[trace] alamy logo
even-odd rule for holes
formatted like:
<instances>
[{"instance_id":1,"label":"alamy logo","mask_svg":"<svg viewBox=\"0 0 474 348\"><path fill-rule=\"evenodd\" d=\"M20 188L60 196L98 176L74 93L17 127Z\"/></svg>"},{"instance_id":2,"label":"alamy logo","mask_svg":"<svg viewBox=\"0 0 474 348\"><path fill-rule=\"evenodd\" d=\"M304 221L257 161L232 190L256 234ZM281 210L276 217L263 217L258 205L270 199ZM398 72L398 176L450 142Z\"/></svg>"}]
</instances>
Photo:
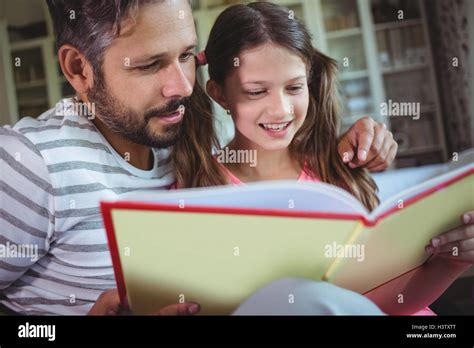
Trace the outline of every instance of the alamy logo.
<instances>
[{"instance_id":1,"label":"alamy logo","mask_svg":"<svg viewBox=\"0 0 474 348\"><path fill-rule=\"evenodd\" d=\"M23 338L46 338L50 341L55 341L55 325L42 325L30 324L27 322L23 325L19 325L18 330L18 337Z\"/></svg>"},{"instance_id":2,"label":"alamy logo","mask_svg":"<svg viewBox=\"0 0 474 348\"><path fill-rule=\"evenodd\" d=\"M73 99L71 100L65 100L58 102L55 106L55 114L58 116L76 115L80 116L84 116L90 119L94 119L96 110L94 102L85 103L81 101L76 101Z\"/></svg>"},{"instance_id":3,"label":"alamy logo","mask_svg":"<svg viewBox=\"0 0 474 348\"><path fill-rule=\"evenodd\" d=\"M358 262L364 261L365 257L365 245L357 244L339 244L335 242L331 244L325 244L325 257L330 258L356 258Z\"/></svg>"},{"instance_id":4,"label":"alamy logo","mask_svg":"<svg viewBox=\"0 0 474 348\"><path fill-rule=\"evenodd\" d=\"M0 258L29 258L32 262L36 262L39 258L38 251L38 244L19 244L11 243L8 241L4 244L0 244Z\"/></svg>"},{"instance_id":5,"label":"alamy logo","mask_svg":"<svg viewBox=\"0 0 474 348\"><path fill-rule=\"evenodd\" d=\"M257 163L257 150L240 150L230 149L226 147L226 148L217 151L217 161L220 163L248 163L252 167L256 167Z\"/></svg>"},{"instance_id":6,"label":"alamy logo","mask_svg":"<svg viewBox=\"0 0 474 348\"><path fill-rule=\"evenodd\" d=\"M420 117L420 103L414 102L395 102L390 99L389 98L388 102L384 102L380 104L381 109L380 114L383 116L407 116L413 118L413 120L418 120Z\"/></svg>"}]
</instances>

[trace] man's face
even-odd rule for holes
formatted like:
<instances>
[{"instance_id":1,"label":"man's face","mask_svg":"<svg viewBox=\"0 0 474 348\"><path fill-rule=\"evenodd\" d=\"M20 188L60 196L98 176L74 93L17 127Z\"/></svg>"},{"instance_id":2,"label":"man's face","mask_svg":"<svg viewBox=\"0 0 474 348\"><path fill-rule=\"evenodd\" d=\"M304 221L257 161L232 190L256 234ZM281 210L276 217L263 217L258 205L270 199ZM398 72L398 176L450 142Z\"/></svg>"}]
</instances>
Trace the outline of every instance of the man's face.
<instances>
[{"instance_id":1,"label":"man's face","mask_svg":"<svg viewBox=\"0 0 474 348\"><path fill-rule=\"evenodd\" d=\"M181 133L181 124L195 81L195 69L194 52L197 40L191 9L186 0L168 0L141 6L135 18L128 18L122 24L121 34L105 51L102 69L103 81L94 80L94 86L88 94L89 100L95 103L98 118L112 131L135 143L153 147L168 147L177 141Z\"/></svg>"}]
</instances>

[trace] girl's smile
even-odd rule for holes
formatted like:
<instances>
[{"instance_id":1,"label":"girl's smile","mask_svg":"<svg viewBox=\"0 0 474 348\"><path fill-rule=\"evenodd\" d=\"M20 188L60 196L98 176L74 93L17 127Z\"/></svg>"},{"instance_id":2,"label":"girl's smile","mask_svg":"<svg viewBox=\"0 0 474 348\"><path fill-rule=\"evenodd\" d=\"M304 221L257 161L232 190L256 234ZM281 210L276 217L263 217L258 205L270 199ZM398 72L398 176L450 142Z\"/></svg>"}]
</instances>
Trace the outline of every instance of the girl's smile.
<instances>
[{"instance_id":1,"label":"girl's smile","mask_svg":"<svg viewBox=\"0 0 474 348\"><path fill-rule=\"evenodd\" d=\"M289 132L288 133L289 128L293 125L293 120L288 120L290 121L286 121L277 123L259 123L259 125L264 131L268 136L272 137L281 138L286 136Z\"/></svg>"}]
</instances>

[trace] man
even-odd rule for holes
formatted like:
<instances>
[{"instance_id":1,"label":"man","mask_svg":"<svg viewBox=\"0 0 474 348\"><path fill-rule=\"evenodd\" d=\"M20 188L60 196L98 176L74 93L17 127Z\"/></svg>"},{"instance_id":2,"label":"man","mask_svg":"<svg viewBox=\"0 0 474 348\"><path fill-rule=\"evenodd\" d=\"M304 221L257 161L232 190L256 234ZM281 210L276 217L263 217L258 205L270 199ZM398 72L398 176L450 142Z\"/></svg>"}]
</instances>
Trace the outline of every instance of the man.
<instances>
[{"instance_id":1,"label":"man","mask_svg":"<svg viewBox=\"0 0 474 348\"><path fill-rule=\"evenodd\" d=\"M100 305L94 307L92 313L116 313L120 309L112 291L103 292L116 286L98 204L101 199L114 199L127 192L165 189L175 181L167 148L191 137L193 129L189 122L202 122L197 111L205 96L195 80L194 50L197 40L190 6L186 0L160 1L119 0L111 1L48 0L56 35L59 62L65 76L76 91L76 101L64 100L37 118L24 118L12 127L0 128L1 160L0 243L21 252L5 254L0 260L0 286L3 305L11 311L22 314L87 314L100 295ZM356 123L341 139L339 149L346 162L376 170L383 170L392 162L396 152L396 144L384 125L365 118ZM196 313L200 307L187 303L174 305L161 310L162 314ZM196 144L188 150L190 158L200 150L211 151L211 144ZM91 118L77 110L94 111Z\"/></svg>"}]
</instances>

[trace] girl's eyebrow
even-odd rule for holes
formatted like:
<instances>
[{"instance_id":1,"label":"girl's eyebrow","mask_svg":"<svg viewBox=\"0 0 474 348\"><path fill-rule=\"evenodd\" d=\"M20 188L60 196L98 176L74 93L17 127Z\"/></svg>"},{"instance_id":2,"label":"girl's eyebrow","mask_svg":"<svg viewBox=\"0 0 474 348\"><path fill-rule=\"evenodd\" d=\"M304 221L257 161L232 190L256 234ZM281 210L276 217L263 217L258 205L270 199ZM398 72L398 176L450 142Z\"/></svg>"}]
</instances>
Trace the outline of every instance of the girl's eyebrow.
<instances>
[{"instance_id":1,"label":"girl's eyebrow","mask_svg":"<svg viewBox=\"0 0 474 348\"><path fill-rule=\"evenodd\" d=\"M300 75L300 76L293 78L287 81L288 82L296 81L304 78L305 79L308 77L305 75Z\"/></svg>"},{"instance_id":2,"label":"girl's eyebrow","mask_svg":"<svg viewBox=\"0 0 474 348\"><path fill-rule=\"evenodd\" d=\"M245 81L247 82L243 82L242 85L249 84L263 84L269 82L267 81ZM285 82L288 82L297 81L297 80L305 78L306 80L307 76L305 75L300 75L300 76L293 78L290 79Z\"/></svg>"}]
</instances>

